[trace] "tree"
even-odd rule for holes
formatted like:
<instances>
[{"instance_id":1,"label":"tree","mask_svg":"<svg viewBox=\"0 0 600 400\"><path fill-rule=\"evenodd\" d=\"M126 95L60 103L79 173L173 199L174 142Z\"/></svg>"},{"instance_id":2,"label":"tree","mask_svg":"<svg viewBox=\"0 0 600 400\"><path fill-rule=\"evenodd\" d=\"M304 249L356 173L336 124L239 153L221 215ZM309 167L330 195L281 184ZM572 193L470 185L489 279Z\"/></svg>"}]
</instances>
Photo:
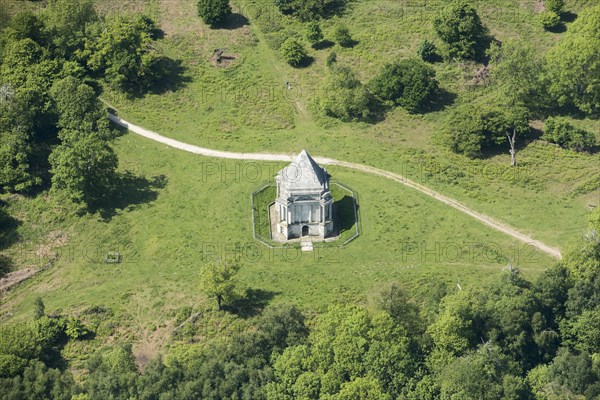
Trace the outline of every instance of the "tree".
<instances>
[{"instance_id":1,"label":"tree","mask_svg":"<svg viewBox=\"0 0 600 400\"><path fill-rule=\"evenodd\" d=\"M600 112L600 54L597 50L600 46L600 6L595 6L583 10L559 43L548 52L546 57L547 71L545 77L549 84L549 92L560 106L573 105L583 112L590 115Z\"/></svg>"},{"instance_id":2,"label":"tree","mask_svg":"<svg viewBox=\"0 0 600 400\"><path fill-rule=\"evenodd\" d=\"M516 166L516 140L518 136L529 132L528 118L529 114L528 110L520 106L503 106L499 103L483 104L476 107L470 105L457 108L451 115L442 134L442 140L452 151L463 154L471 158L482 157L484 149L493 148L507 141L510 147L511 164Z\"/></svg>"},{"instance_id":3,"label":"tree","mask_svg":"<svg viewBox=\"0 0 600 400\"><path fill-rule=\"evenodd\" d=\"M401 106L412 113L424 110L427 105L433 98L437 92L438 88L438 83L435 77L435 70L420 60L414 59L409 59L386 65L377 77L370 84L374 93L384 100L392 101L396 104Z\"/></svg>"},{"instance_id":4,"label":"tree","mask_svg":"<svg viewBox=\"0 0 600 400\"><path fill-rule=\"evenodd\" d=\"M43 301L41 297L38 296L34 301L34 319L37 320L41 318L45 315L45 306Z\"/></svg>"},{"instance_id":5,"label":"tree","mask_svg":"<svg viewBox=\"0 0 600 400\"><path fill-rule=\"evenodd\" d=\"M537 56L538 52L530 44L514 40L508 40L499 45L493 44L489 51L491 66L491 76L493 84L500 89L501 95L507 103L524 106L531 110L538 109L544 105L545 101L541 72L544 67L542 60Z\"/></svg>"},{"instance_id":6,"label":"tree","mask_svg":"<svg viewBox=\"0 0 600 400\"><path fill-rule=\"evenodd\" d=\"M539 22L544 29L550 31L556 30L561 24L561 20L559 14L552 11L547 11L539 14L538 18Z\"/></svg>"},{"instance_id":7,"label":"tree","mask_svg":"<svg viewBox=\"0 0 600 400\"><path fill-rule=\"evenodd\" d=\"M560 16L564 9L564 0L545 0L544 2L546 9Z\"/></svg>"},{"instance_id":8,"label":"tree","mask_svg":"<svg viewBox=\"0 0 600 400\"><path fill-rule=\"evenodd\" d=\"M273 0L277 8L284 14L290 14L296 17L302 21L314 21L320 18L328 18L340 13L345 7L348 0Z\"/></svg>"},{"instance_id":9,"label":"tree","mask_svg":"<svg viewBox=\"0 0 600 400\"><path fill-rule=\"evenodd\" d=\"M152 44L152 40L145 24L140 23L139 19L127 16L116 16L106 21L106 25L99 34L99 38L87 41L86 50L89 54L88 66L91 70L104 75L109 84L116 88L131 92L139 92L149 89L156 80L155 71L160 58L159 54Z\"/></svg>"},{"instance_id":10,"label":"tree","mask_svg":"<svg viewBox=\"0 0 600 400\"><path fill-rule=\"evenodd\" d=\"M344 383L341 388L340 392L331 398L335 400L351 399L372 400L390 400L391 396L383 391L378 381L372 378L357 378L352 381Z\"/></svg>"},{"instance_id":11,"label":"tree","mask_svg":"<svg viewBox=\"0 0 600 400\"><path fill-rule=\"evenodd\" d=\"M482 55L488 43L487 32L480 19L475 9L470 3L465 0L453 0L451 4L443 9L434 19L433 24L435 30L439 37L443 42L446 55L451 58L470 59L476 59Z\"/></svg>"},{"instance_id":12,"label":"tree","mask_svg":"<svg viewBox=\"0 0 600 400\"><path fill-rule=\"evenodd\" d=\"M86 36L86 28L93 22L98 21L98 16L91 0L49 0L43 15L50 33L49 35L58 53L68 59L80 58Z\"/></svg>"},{"instance_id":13,"label":"tree","mask_svg":"<svg viewBox=\"0 0 600 400\"><path fill-rule=\"evenodd\" d=\"M214 26L224 21L227 16L231 14L232 10L228 0L198 0L197 6L198 10L198 14L207 25Z\"/></svg>"},{"instance_id":14,"label":"tree","mask_svg":"<svg viewBox=\"0 0 600 400\"><path fill-rule=\"evenodd\" d=\"M11 19L5 34L6 34L10 41L17 41L25 39L30 39L40 45L44 45L47 41L47 37L44 24L38 15L33 14L29 11L25 11L18 14Z\"/></svg>"},{"instance_id":15,"label":"tree","mask_svg":"<svg viewBox=\"0 0 600 400\"><path fill-rule=\"evenodd\" d=\"M221 311L223 303L232 301L236 296L236 283L235 278L240 268L239 263L230 263L219 261L205 264L201 272L200 281L200 285L202 289L208 296L217 299L218 311Z\"/></svg>"},{"instance_id":16,"label":"tree","mask_svg":"<svg viewBox=\"0 0 600 400\"><path fill-rule=\"evenodd\" d=\"M351 35L349 30L346 26L342 24L338 24L334 29L333 38L340 46L345 47L352 47L355 42Z\"/></svg>"},{"instance_id":17,"label":"tree","mask_svg":"<svg viewBox=\"0 0 600 400\"><path fill-rule=\"evenodd\" d=\"M114 152L102 138L94 134L86 134L82 132L68 132L63 136L75 138L64 142L53 150L49 159L51 165L52 185L54 190L64 190L69 198L77 203L84 203L89 206L96 205L112 192L116 178L116 170L118 163L117 157Z\"/></svg>"},{"instance_id":18,"label":"tree","mask_svg":"<svg viewBox=\"0 0 600 400\"><path fill-rule=\"evenodd\" d=\"M94 132L104 139L111 139L112 135L109 129L108 118L105 110L98 98L93 88L83 83L79 80L70 76L54 83L50 90L50 94L56 106L59 116L57 124L58 128L62 129L61 136L63 133L82 132L86 134ZM63 141L68 138L61 137Z\"/></svg>"},{"instance_id":19,"label":"tree","mask_svg":"<svg viewBox=\"0 0 600 400\"><path fill-rule=\"evenodd\" d=\"M297 40L293 38L289 38L285 40L280 49L280 52L285 61L292 66L296 67L300 66L307 57L306 51L301 43Z\"/></svg>"},{"instance_id":20,"label":"tree","mask_svg":"<svg viewBox=\"0 0 600 400\"><path fill-rule=\"evenodd\" d=\"M572 125L567 117L549 117L546 121L546 126L543 138L549 142L558 144L561 147L577 151L587 151L593 148L596 144L595 135L582 129L577 128Z\"/></svg>"},{"instance_id":21,"label":"tree","mask_svg":"<svg viewBox=\"0 0 600 400\"><path fill-rule=\"evenodd\" d=\"M306 26L305 36L312 46L314 46L323 40L323 35L322 31L318 22L309 22Z\"/></svg>"},{"instance_id":22,"label":"tree","mask_svg":"<svg viewBox=\"0 0 600 400\"><path fill-rule=\"evenodd\" d=\"M372 116L375 103L373 96L361 82L353 71L348 66L340 66L332 68L327 78L322 92L318 99L319 108L327 115L345 121L369 120Z\"/></svg>"},{"instance_id":23,"label":"tree","mask_svg":"<svg viewBox=\"0 0 600 400\"><path fill-rule=\"evenodd\" d=\"M437 49L434 43L426 39L419 44L417 50L417 54L423 61L430 62L434 62L438 58Z\"/></svg>"},{"instance_id":24,"label":"tree","mask_svg":"<svg viewBox=\"0 0 600 400\"><path fill-rule=\"evenodd\" d=\"M0 100L0 190L8 192L23 192L41 183L41 179L33 170L31 165L34 155L32 115L23 102L12 93ZM9 86L4 86L5 90L9 90Z\"/></svg>"}]
</instances>

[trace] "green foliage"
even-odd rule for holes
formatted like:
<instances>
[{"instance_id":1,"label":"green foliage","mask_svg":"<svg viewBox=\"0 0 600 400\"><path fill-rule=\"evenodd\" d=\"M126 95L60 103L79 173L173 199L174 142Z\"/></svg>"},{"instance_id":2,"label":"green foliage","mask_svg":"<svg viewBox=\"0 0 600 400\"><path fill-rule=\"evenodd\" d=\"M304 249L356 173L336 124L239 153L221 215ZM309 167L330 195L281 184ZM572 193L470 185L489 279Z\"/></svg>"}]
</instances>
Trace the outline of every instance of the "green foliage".
<instances>
[{"instance_id":1,"label":"green foliage","mask_svg":"<svg viewBox=\"0 0 600 400\"><path fill-rule=\"evenodd\" d=\"M333 33L333 40L343 47L352 47L355 42L350 33L348 27L342 24L339 24L335 26Z\"/></svg>"},{"instance_id":2,"label":"green foliage","mask_svg":"<svg viewBox=\"0 0 600 400\"><path fill-rule=\"evenodd\" d=\"M446 146L454 152L463 154L470 158L482 157L484 150L492 148L506 141L506 136L516 130L518 135L529 133L528 116L528 111L522 107L516 106L511 108L492 103L493 104L482 104L476 107L471 105L458 107L451 115L446 125L442 139Z\"/></svg>"},{"instance_id":3,"label":"green foliage","mask_svg":"<svg viewBox=\"0 0 600 400\"><path fill-rule=\"evenodd\" d=\"M51 165L52 181L53 190L64 190L69 198L76 203L84 203L89 206L97 204L111 194L116 180L116 170L118 163L117 157L114 152L102 138L95 134L88 134L78 131L72 131L63 133L64 137L76 138L62 143L53 150L49 159Z\"/></svg>"},{"instance_id":4,"label":"green foliage","mask_svg":"<svg viewBox=\"0 0 600 400\"><path fill-rule=\"evenodd\" d=\"M588 151L596 145L596 140L595 135L582 129L577 128L572 125L566 117L549 117L546 121L546 126L543 138L548 141L557 144L561 147L577 151Z\"/></svg>"},{"instance_id":5,"label":"green foliage","mask_svg":"<svg viewBox=\"0 0 600 400\"><path fill-rule=\"evenodd\" d=\"M328 55L326 60L326 64L329 68L330 67L337 61L337 53L333 51L331 51Z\"/></svg>"},{"instance_id":6,"label":"green foliage","mask_svg":"<svg viewBox=\"0 0 600 400\"><path fill-rule=\"evenodd\" d=\"M538 56L535 48L529 44L514 40L507 40L500 46L494 43L490 48L489 53L492 65L491 74L494 85L499 88L503 96L509 104L517 104L522 105L531 110L540 108L545 106L544 85L542 81L541 72L544 68L542 60Z\"/></svg>"},{"instance_id":7,"label":"green foliage","mask_svg":"<svg viewBox=\"0 0 600 400\"><path fill-rule=\"evenodd\" d=\"M435 70L420 60L414 59L408 59L384 66L380 73L370 84L374 93L384 100L392 101L396 104L401 106L411 113L413 113L425 110L438 91L438 83L435 77Z\"/></svg>"},{"instance_id":8,"label":"green foliage","mask_svg":"<svg viewBox=\"0 0 600 400\"><path fill-rule=\"evenodd\" d=\"M149 33L147 24L143 18L126 16L117 16L107 20L97 39L86 41L86 53L89 54L88 67L93 71L102 74L109 84L115 88L130 92L138 92L148 90L156 81L156 71L160 56L152 44L152 39Z\"/></svg>"},{"instance_id":9,"label":"green foliage","mask_svg":"<svg viewBox=\"0 0 600 400\"><path fill-rule=\"evenodd\" d=\"M487 32L480 19L474 7L469 2L462 0L453 0L450 5L446 7L434 18L433 23L434 28L437 34L444 44L445 55L450 58L471 59L476 59L482 55L488 43Z\"/></svg>"},{"instance_id":10,"label":"green foliage","mask_svg":"<svg viewBox=\"0 0 600 400\"><path fill-rule=\"evenodd\" d=\"M556 13L552 11L547 11L539 14L538 19L541 26L546 30L552 31L556 29L561 25L561 21L560 16Z\"/></svg>"},{"instance_id":11,"label":"green foliage","mask_svg":"<svg viewBox=\"0 0 600 400\"><path fill-rule=\"evenodd\" d=\"M544 0L544 2L546 9L550 11L559 15L564 11L564 0Z\"/></svg>"},{"instance_id":12,"label":"green foliage","mask_svg":"<svg viewBox=\"0 0 600 400\"><path fill-rule=\"evenodd\" d=\"M296 17L302 21L315 21L321 18L329 18L337 14L341 13L344 9L348 0L274 0L275 6L284 14L290 14Z\"/></svg>"},{"instance_id":13,"label":"green foliage","mask_svg":"<svg viewBox=\"0 0 600 400\"><path fill-rule=\"evenodd\" d=\"M323 34L320 26L318 22L309 22L306 26L305 34L306 38L313 46L317 44L323 40Z\"/></svg>"},{"instance_id":14,"label":"green foliage","mask_svg":"<svg viewBox=\"0 0 600 400\"><path fill-rule=\"evenodd\" d=\"M69 339L74 340L78 340L84 337L89 334L89 330L85 326L82 321L78 318L72 316L67 318L65 332Z\"/></svg>"},{"instance_id":15,"label":"green foliage","mask_svg":"<svg viewBox=\"0 0 600 400\"><path fill-rule=\"evenodd\" d=\"M220 261L205 264L202 269L200 277L200 286L207 296L217 299L218 310L221 311L223 302L230 302L237 297L236 283L235 278L240 268L239 263L229 263Z\"/></svg>"},{"instance_id":16,"label":"green foliage","mask_svg":"<svg viewBox=\"0 0 600 400\"><path fill-rule=\"evenodd\" d=\"M74 399L75 385L72 374L68 370L63 372L57 369L49 368L42 362L37 361L32 363L24 369L22 376L17 376L11 379L0 379L0 398L11 399L45 399L68 400Z\"/></svg>"},{"instance_id":17,"label":"green foliage","mask_svg":"<svg viewBox=\"0 0 600 400\"><path fill-rule=\"evenodd\" d=\"M285 61L292 66L296 67L300 66L304 62L307 57L306 51L303 45L299 41L294 38L289 38L285 40L280 49L280 53Z\"/></svg>"},{"instance_id":18,"label":"green foliage","mask_svg":"<svg viewBox=\"0 0 600 400\"><path fill-rule=\"evenodd\" d=\"M426 39L419 44L417 50L417 54L423 61L430 62L434 62L438 58L437 49L434 43Z\"/></svg>"},{"instance_id":19,"label":"green foliage","mask_svg":"<svg viewBox=\"0 0 600 400\"><path fill-rule=\"evenodd\" d=\"M58 53L66 58L73 59L78 59L83 48L84 42L87 37L86 30L89 24L98 21L98 17L91 0L49 0L46 8L43 13L43 18L48 28L50 37Z\"/></svg>"},{"instance_id":20,"label":"green foliage","mask_svg":"<svg viewBox=\"0 0 600 400\"><path fill-rule=\"evenodd\" d=\"M318 100L319 108L327 115L345 121L369 120L372 116L375 105L373 96L359 80L355 73L348 66L340 66L331 69Z\"/></svg>"},{"instance_id":21,"label":"green foliage","mask_svg":"<svg viewBox=\"0 0 600 400\"><path fill-rule=\"evenodd\" d=\"M310 393L311 398L323 398L329 395L336 399L351 398L386 398L399 395L414 366L405 332L389 315L385 314L372 317L362 308L348 306L344 307L331 307L326 314L319 316L306 344L289 347L273 362L275 381L266 386L267 398L296 398Z\"/></svg>"},{"instance_id":22,"label":"green foliage","mask_svg":"<svg viewBox=\"0 0 600 400\"><path fill-rule=\"evenodd\" d=\"M18 14L12 18L7 29L4 33L10 41L17 41L25 39L30 39L38 44L43 45L47 43L47 36L44 24L38 16L29 11L25 11Z\"/></svg>"},{"instance_id":23,"label":"green foliage","mask_svg":"<svg viewBox=\"0 0 600 400\"><path fill-rule=\"evenodd\" d=\"M34 313L33 317L35 321L45 316L45 306L41 297L38 296L34 301Z\"/></svg>"},{"instance_id":24,"label":"green foliage","mask_svg":"<svg viewBox=\"0 0 600 400\"><path fill-rule=\"evenodd\" d=\"M59 115L57 127L61 129L66 133L76 131L86 132L86 134L95 132L105 139L111 139L111 134L109 128L107 114L93 89L72 76L70 76L54 83L50 90L50 94L56 106L56 109ZM68 139L61 135L62 140Z\"/></svg>"},{"instance_id":25,"label":"green foliage","mask_svg":"<svg viewBox=\"0 0 600 400\"><path fill-rule=\"evenodd\" d=\"M223 22L227 16L231 14L232 10L228 0L198 0L197 6L198 14L201 18L205 24L215 26Z\"/></svg>"},{"instance_id":26,"label":"green foliage","mask_svg":"<svg viewBox=\"0 0 600 400\"><path fill-rule=\"evenodd\" d=\"M549 92L560 105L573 105L585 113L592 114L600 112L600 85L597 80L600 75L600 54L597 50L600 46L600 5L584 9L580 14L578 19L572 24L567 32L557 45L548 52L546 57L547 69L546 79L549 83Z\"/></svg>"}]
</instances>

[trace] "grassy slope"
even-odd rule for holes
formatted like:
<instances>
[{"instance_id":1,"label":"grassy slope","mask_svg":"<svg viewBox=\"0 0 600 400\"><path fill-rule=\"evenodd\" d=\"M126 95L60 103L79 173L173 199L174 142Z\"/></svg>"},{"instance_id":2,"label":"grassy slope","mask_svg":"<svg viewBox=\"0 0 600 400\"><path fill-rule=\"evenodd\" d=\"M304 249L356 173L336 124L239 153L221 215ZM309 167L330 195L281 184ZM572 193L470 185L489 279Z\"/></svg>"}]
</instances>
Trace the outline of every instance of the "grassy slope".
<instances>
[{"instance_id":1,"label":"grassy slope","mask_svg":"<svg viewBox=\"0 0 600 400\"><path fill-rule=\"evenodd\" d=\"M209 159L183 153L129 134L115 144L123 167L148 178L164 175L168 184L162 189L139 188L129 194L134 199L107 222L97 215L78 217L52 196L29 200L9 198L10 212L22 222L17 231L23 243L11 249L19 266L42 264L47 254L57 250L61 255L55 266L0 298L1 314L14 313L14 319L29 318L35 295L43 295L48 309L78 310L95 304L114 308L123 330L120 335L139 337L138 328L168 320L172 311L187 305L208 304L198 287L196 278L204 256L243 254L242 282L249 287L269 291L276 301L290 301L316 310L333 301L367 302L382 284L397 279L417 294L438 279L454 284L460 275L462 286L477 283L512 260L530 277L555 262L433 200L386 180L332 167L332 175L359 192L362 236L341 251L304 254L267 251L252 240L250 193L264 181L270 181L281 165L268 163L252 164ZM597 204L599 192L571 198L570 190L600 172L597 156L579 155L536 142L519 153L521 167L516 177L504 153L484 161L469 161L441 150L430 142L448 111L442 110L422 116L411 116L398 109L390 113L385 121L375 125L343 124L315 117L311 105L325 71L324 60L328 51L311 51L316 60L309 69L296 70L284 65L267 45L275 35L262 32L253 17L249 26L230 30L209 30L197 20L192 0L120 2L98 0L102 12L145 11L159 19L167 35L159 46L170 56L183 59L192 81L180 91L130 100L109 92L105 97L119 108L122 115L141 125L185 141L217 148L253 151L265 150L295 152L304 147L316 154L375 165L410 176L559 247L583 227L588 204ZM388 8L403 7L407 2L359 2L346 18L360 42L354 49L338 50L340 61L354 65L366 79L392 57L412 54L416 42L432 33L419 19L389 17ZM546 48L558 37L536 29L527 13L523 25L505 17L486 22L501 39L511 31ZM460 93L459 102L479 94L453 82L457 76L462 82L463 66L437 65L443 88ZM227 70L211 66L208 60L216 47L226 47L239 59ZM107 251L120 249L128 262L118 265L98 263ZM416 242L437 254L403 254L403 242ZM299 25L273 13L273 20L289 31L299 30ZM302 90L295 96L281 90L286 79ZM597 121L581 120L580 124L599 132ZM258 178L249 177L250 168L261 170ZM374 30L370 14L382 19ZM232 173L206 175L213 168ZM475 248L455 256L456 244L463 249ZM55 238L68 236L68 245ZM247 2L244 10L254 15Z\"/></svg>"},{"instance_id":2,"label":"grassy slope","mask_svg":"<svg viewBox=\"0 0 600 400\"><path fill-rule=\"evenodd\" d=\"M241 281L251 288L273 292L276 301L290 301L315 310L334 301L366 301L369 292L381 284L395 279L414 289L430 280L456 281L459 275L463 284L478 284L481 278L506 266L509 258L522 267L527 275L534 276L554 261L541 254L534 254L506 237L435 201L400 185L390 185L380 178L368 178L351 171L338 171L339 178L360 193L361 236L342 250L331 249L312 253L267 249L252 240L250 193L260 184L254 179L248 179L243 172L249 168L247 163L223 162L183 153L132 135L126 135L117 142L120 157L129 161L129 167L148 177L165 175L166 187L154 189L157 199L126 207L106 222L97 215L80 218L63 209L64 221L52 220L58 206L53 198L11 202L12 212L24 220L18 231L23 238L38 242L40 232L63 230L71 236L68 245L56 249L61 254L55 266L3 297L3 312L12 312L19 318L27 317L35 296L42 295L49 309L102 305L114 308L117 313L132 313L141 299L151 299L147 319L151 321L171 309L206 301L197 286L197 277L204 258L242 256L243 266ZM117 265L103 264L102 260L107 251L119 249L124 256L124 263ZM427 255L403 247L403 242L417 242L422 249L435 250ZM238 175L205 174L215 165L222 170L239 170ZM265 165L267 176L279 165ZM41 226L32 223L37 208L37 220L46 222ZM457 245L466 251L456 254Z\"/></svg>"},{"instance_id":3,"label":"grassy slope","mask_svg":"<svg viewBox=\"0 0 600 400\"><path fill-rule=\"evenodd\" d=\"M600 156L574 154L537 141L527 146L517 154L520 165L517 172L509 167L508 151L483 160L470 161L445 151L431 142L453 104L424 115L411 116L399 108L390 112L385 121L375 124L345 124L319 117L314 111L314 102L327 71L323 61L330 50L310 50L315 61L309 68L293 69L282 62L272 48L286 36L302 34L302 25L291 18L281 16L265 1L239 0L237 10L250 18L250 24L234 29L211 30L201 24L195 16L193 0L154 2L166 35L161 47L171 56L183 59L193 80L187 87L175 93L152 95L133 101L108 92L104 97L119 109L121 115L148 128L184 141L205 146L229 150L294 152L307 147L312 153L373 165L404 174L459 199L474 208L508 223L554 246L563 246L573 233L586 225L586 213L600 202L600 189L583 195L573 192L600 173ZM411 57L420 39L434 37L429 22L437 7L404 1L363 1L355 3L343 19L359 42L353 49L332 48L338 53L339 62L354 66L366 82L382 65L398 57ZM492 6L485 2L477 3L483 20L497 39L518 38L535 44L543 52L560 38L560 34L546 33L536 24L534 2L505 0ZM482 96L482 89L468 86L476 65L466 64L436 64L442 88L458 95L455 104ZM215 68L209 61L213 48L225 47L239 58L228 68ZM581 120L575 123L600 134L599 120ZM324 21L323 27L327 37L335 21ZM570 2L567 9L578 11L583 5ZM236 26L241 17L236 13L229 26ZM290 92L284 89L287 80L295 87Z\"/></svg>"}]
</instances>

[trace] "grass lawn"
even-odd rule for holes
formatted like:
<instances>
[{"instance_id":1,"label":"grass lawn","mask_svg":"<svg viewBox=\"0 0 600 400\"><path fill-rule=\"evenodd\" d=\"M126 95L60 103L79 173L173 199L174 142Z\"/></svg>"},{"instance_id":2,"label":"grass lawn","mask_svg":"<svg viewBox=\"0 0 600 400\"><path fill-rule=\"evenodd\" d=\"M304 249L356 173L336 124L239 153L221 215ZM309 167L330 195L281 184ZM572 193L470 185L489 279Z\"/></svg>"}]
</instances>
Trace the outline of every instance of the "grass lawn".
<instances>
[{"instance_id":1,"label":"grass lawn","mask_svg":"<svg viewBox=\"0 0 600 400\"><path fill-rule=\"evenodd\" d=\"M398 108L389 112L384 121L375 124L342 123L319 116L314 103L327 72L324 59L331 50L337 51L339 63L351 65L366 83L385 64L399 57L411 57L423 38L435 39L429 22L438 8L435 4L404 1L356 1L340 20L348 25L358 44L352 48L333 47L309 52L314 61L308 68L292 69L279 58L277 48L287 36L303 37L303 25L295 19L279 14L268 1L240 0L234 2L234 14L223 29L209 29L196 18L194 0L157 0L144 4L148 13L157 17L166 33L159 46L169 56L183 60L190 82L178 91L131 100L108 90L103 96L126 119L167 136L198 145L227 150L295 153L306 147L312 154L372 165L402 174L455 198L478 211L487 214L555 247L563 247L573 234L586 226L587 213L600 203L600 190L597 177L600 173L600 154L581 154L559 149L538 140L523 145L518 154L519 168L510 168L508 150L481 160L471 160L448 152L435 143L435 138L451 109L460 103L472 101L485 94L486 89L469 83L479 66L471 63L435 63L441 87L455 99L441 104L437 110L423 115L411 115ZM561 38L560 34L545 32L536 23L536 1L504 0L500 2L476 2L483 21L498 40L514 38L534 43L543 52ZM227 68L212 66L210 59L214 48L225 48L235 58ZM600 120L582 119L573 123L596 133L600 140ZM103 10L113 12L129 7L109 0L100 0ZM330 35L336 19L323 21L324 36ZM580 11L587 4L567 1L567 10ZM284 83L290 81L293 90L286 90Z\"/></svg>"},{"instance_id":2,"label":"grass lawn","mask_svg":"<svg viewBox=\"0 0 600 400\"><path fill-rule=\"evenodd\" d=\"M131 326L144 326L149 322L160 324L169 313L182 307L203 304L207 301L198 285L198 274L203 262L215 258L241 257L243 266L240 279L243 286L271 293L274 301L291 302L308 309L318 310L333 302L368 302L373 292L386 282L397 281L414 290L416 297L427 281L456 282L459 276L463 285L478 285L484 277L500 270L511 260L532 278L554 261L440 203L417 192L383 179L343 170L336 171L335 177L360 193L361 235L347 246L340 248L319 248L311 253L303 253L296 249L269 249L253 240L250 195L258 183L242 174L214 174L214 166L225 171L243 171L249 164L211 159L186 153L128 134L118 140L116 145L120 158L128 168L145 179L123 190L129 198L142 199L137 203L123 203L119 209L78 217L53 197L41 197L33 200L9 199L10 212L23 222L16 230L24 242L20 250L23 264L34 264L46 254L37 251L42 243L59 255L54 266L2 297L2 314L12 313L15 319L29 318L34 297L42 295L48 310L76 310L94 305L110 308ZM119 251L123 256L122 264L105 264L103 259L108 251ZM68 244L50 243L58 230L68 237ZM265 163L260 165L268 175L283 165Z\"/></svg>"}]
</instances>

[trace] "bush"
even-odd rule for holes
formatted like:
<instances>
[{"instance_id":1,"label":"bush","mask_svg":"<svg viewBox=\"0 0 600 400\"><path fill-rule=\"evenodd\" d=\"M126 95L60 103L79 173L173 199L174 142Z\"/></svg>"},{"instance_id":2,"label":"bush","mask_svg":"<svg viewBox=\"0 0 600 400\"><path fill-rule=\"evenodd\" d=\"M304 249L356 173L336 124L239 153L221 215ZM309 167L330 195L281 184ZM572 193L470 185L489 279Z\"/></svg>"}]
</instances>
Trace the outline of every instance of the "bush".
<instances>
[{"instance_id":1,"label":"bush","mask_svg":"<svg viewBox=\"0 0 600 400\"><path fill-rule=\"evenodd\" d=\"M323 39L323 34L321 29L318 23L316 22L311 22L307 24L305 34L307 39L313 46L322 41Z\"/></svg>"},{"instance_id":2,"label":"bush","mask_svg":"<svg viewBox=\"0 0 600 400\"><path fill-rule=\"evenodd\" d=\"M331 51L328 55L326 59L326 64L328 67L332 66L336 61L337 63L337 53L333 51Z\"/></svg>"},{"instance_id":3,"label":"bush","mask_svg":"<svg viewBox=\"0 0 600 400\"><path fill-rule=\"evenodd\" d=\"M577 151L587 151L594 147L596 143L596 139L593 134L582 129L577 128L570 124L567 118L563 117L549 117L546 121L546 126L543 138L549 142L557 144L561 147Z\"/></svg>"},{"instance_id":4,"label":"bush","mask_svg":"<svg viewBox=\"0 0 600 400\"><path fill-rule=\"evenodd\" d=\"M80 319L74 317L70 317L67 319L65 332L68 337L72 340L77 340L85 336L90 333Z\"/></svg>"},{"instance_id":5,"label":"bush","mask_svg":"<svg viewBox=\"0 0 600 400\"><path fill-rule=\"evenodd\" d=\"M334 40L338 43L343 47L350 47L355 43L351 36L349 29L344 25L337 25L334 30L333 36Z\"/></svg>"},{"instance_id":6,"label":"bush","mask_svg":"<svg viewBox=\"0 0 600 400\"><path fill-rule=\"evenodd\" d=\"M290 14L303 21L314 21L320 18L328 18L343 11L348 0L274 0L275 6L284 14Z\"/></svg>"},{"instance_id":7,"label":"bush","mask_svg":"<svg viewBox=\"0 0 600 400\"><path fill-rule=\"evenodd\" d=\"M560 16L562 13L564 9L564 0L545 0L545 6L548 11L555 13Z\"/></svg>"},{"instance_id":8,"label":"bush","mask_svg":"<svg viewBox=\"0 0 600 400\"><path fill-rule=\"evenodd\" d=\"M379 97L384 100L392 101L396 104L401 106L411 113L422 111L435 95L438 89L438 83L435 78L435 71L421 60L413 59L411 60L405 60L392 64L386 65L381 72L371 83L371 87L374 93Z\"/></svg>"},{"instance_id":9,"label":"bush","mask_svg":"<svg viewBox=\"0 0 600 400\"><path fill-rule=\"evenodd\" d=\"M228 0L199 0L197 4L198 10L198 14L206 24L213 26L218 24L222 22L227 16L231 14L231 8Z\"/></svg>"},{"instance_id":10,"label":"bush","mask_svg":"<svg viewBox=\"0 0 600 400\"><path fill-rule=\"evenodd\" d=\"M296 67L300 66L307 56L306 50L302 44L297 40L293 38L289 38L281 45L280 52L285 61L292 66Z\"/></svg>"},{"instance_id":11,"label":"bush","mask_svg":"<svg viewBox=\"0 0 600 400\"><path fill-rule=\"evenodd\" d=\"M418 56L423 60L429 62L434 62L438 58L437 51L435 44L427 40L423 40L420 44L417 50Z\"/></svg>"},{"instance_id":12,"label":"bush","mask_svg":"<svg viewBox=\"0 0 600 400\"><path fill-rule=\"evenodd\" d=\"M488 43L487 32L482 23L475 9L465 0L454 0L449 6L444 8L440 14L433 21L434 28L439 37L445 43L445 52L448 57L466 59L476 59L482 55Z\"/></svg>"},{"instance_id":13,"label":"bush","mask_svg":"<svg viewBox=\"0 0 600 400\"><path fill-rule=\"evenodd\" d=\"M360 82L355 73L349 67L343 66L333 68L325 83L323 93L318 100L320 109L327 115L345 121L362 121L369 120L372 116L373 108L375 104L374 98L364 85Z\"/></svg>"},{"instance_id":14,"label":"bush","mask_svg":"<svg viewBox=\"0 0 600 400\"><path fill-rule=\"evenodd\" d=\"M552 11L548 11L541 13L538 17L540 23L545 30L553 30L559 27L561 23L560 16L556 13Z\"/></svg>"}]
</instances>

